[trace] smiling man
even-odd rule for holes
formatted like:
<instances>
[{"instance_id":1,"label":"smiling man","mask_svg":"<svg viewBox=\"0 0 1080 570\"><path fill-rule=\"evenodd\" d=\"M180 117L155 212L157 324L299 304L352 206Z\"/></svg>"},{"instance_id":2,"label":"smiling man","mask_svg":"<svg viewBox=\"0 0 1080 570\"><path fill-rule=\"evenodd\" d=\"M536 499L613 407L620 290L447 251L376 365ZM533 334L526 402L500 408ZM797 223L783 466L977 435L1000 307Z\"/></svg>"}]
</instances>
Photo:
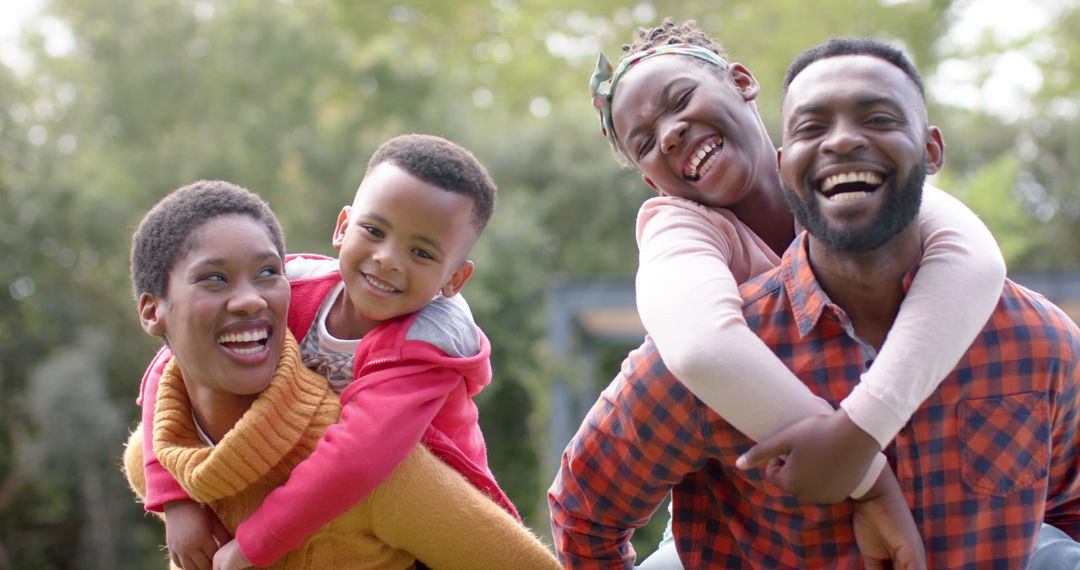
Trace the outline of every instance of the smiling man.
<instances>
[{"instance_id":1,"label":"smiling man","mask_svg":"<svg viewBox=\"0 0 1080 570\"><path fill-rule=\"evenodd\" d=\"M943 165L944 145L940 131L928 123L920 77L905 55L884 43L863 39L837 39L807 51L794 61L784 82L783 147L778 160L787 199L806 231L788 249L778 267L741 286L747 324L813 392L835 405L852 390L881 347L917 270L923 252L915 219L925 178ZM1008 281L994 314L961 360L885 450L925 543L929 568L1026 568L1041 536L1068 550L1080 534L1080 455L1075 444L1080 424L1080 331L1062 312L1040 296ZM685 568L858 568L861 562L851 521L858 511L852 501L831 505L799 503L770 482L769 468L737 469L735 461L752 442L710 411L668 372L650 340L631 354L571 441L549 495L556 543L565 564L574 567L628 567L633 555L627 544L633 528L644 523L671 489L675 544ZM757 459L780 453L784 443L802 436L799 422L761 445ZM1067 567L1059 560L1042 568Z\"/></svg>"}]
</instances>

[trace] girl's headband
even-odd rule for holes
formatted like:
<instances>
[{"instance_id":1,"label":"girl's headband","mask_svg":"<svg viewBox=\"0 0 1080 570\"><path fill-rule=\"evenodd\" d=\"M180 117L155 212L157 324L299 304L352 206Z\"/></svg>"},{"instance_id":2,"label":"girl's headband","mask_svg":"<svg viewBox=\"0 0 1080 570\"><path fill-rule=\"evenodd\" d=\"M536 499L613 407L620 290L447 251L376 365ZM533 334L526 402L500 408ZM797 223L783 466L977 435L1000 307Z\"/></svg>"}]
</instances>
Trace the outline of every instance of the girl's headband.
<instances>
[{"instance_id":1,"label":"girl's headband","mask_svg":"<svg viewBox=\"0 0 1080 570\"><path fill-rule=\"evenodd\" d=\"M611 102L616 84L629 68L643 60L656 56L669 54L690 56L707 61L725 70L729 67L729 63L716 53L704 47L684 43L664 45L630 55L621 60L617 69L613 68L604 54L600 53L595 70L590 80L590 93L593 104L600 116L601 132L615 152L619 152L611 111Z\"/></svg>"}]
</instances>

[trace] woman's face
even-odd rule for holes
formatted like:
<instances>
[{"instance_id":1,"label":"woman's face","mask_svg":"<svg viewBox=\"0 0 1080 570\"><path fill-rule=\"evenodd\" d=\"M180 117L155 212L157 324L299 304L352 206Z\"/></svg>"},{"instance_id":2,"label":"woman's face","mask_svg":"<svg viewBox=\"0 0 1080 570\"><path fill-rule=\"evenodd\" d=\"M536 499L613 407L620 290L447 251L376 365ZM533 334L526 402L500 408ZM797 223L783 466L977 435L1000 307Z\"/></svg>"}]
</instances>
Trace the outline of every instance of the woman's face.
<instances>
[{"instance_id":1,"label":"woman's face","mask_svg":"<svg viewBox=\"0 0 1080 570\"><path fill-rule=\"evenodd\" d=\"M206 390L234 395L258 394L270 384L284 344L290 288L283 271L283 260L262 223L249 216L237 214L217 217L200 226L191 237L193 246L187 255L175 263L169 274L167 292L164 299L146 295L139 301L144 326L152 335L164 337L178 362L187 384Z\"/></svg>"},{"instance_id":2,"label":"woman's face","mask_svg":"<svg viewBox=\"0 0 1080 570\"><path fill-rule=\"evenodd\" d=\"M775 157L753 102L760 88L748 70L737 64L725 70L684 55L654 57L637 63L619 80L612 102L613 125L622 151L642 173L648 183L661 194L680 197L714 207L730 207L746 196L754 187L764 170L775 174Z\"/></svg>"}]
</instances>

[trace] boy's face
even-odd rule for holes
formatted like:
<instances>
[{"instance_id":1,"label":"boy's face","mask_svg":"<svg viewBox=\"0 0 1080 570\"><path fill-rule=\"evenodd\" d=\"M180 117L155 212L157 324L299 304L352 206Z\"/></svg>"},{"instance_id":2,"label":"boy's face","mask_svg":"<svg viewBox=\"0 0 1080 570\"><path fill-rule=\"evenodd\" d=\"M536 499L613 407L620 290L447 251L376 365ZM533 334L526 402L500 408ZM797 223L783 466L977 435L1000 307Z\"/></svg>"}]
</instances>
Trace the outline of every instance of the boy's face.
<instances>
[{"instance_id":1,"label":"boy's face","mask_svg":"<svg viewBox=\"0 0 1080 570\"><path fill-rule=\"evenodd\" d=\"M775 159L753 102L759 90L758 84L748 70L737 64L726 70L695 60L688 56L672 55L643 60L625 73L617 85L612 104L613 125L624 153L642 173L647 183L661 194L685 198L713 207L729 207L745 197L763 171L775 171Z\"/></svg>"},{"instance_id":2,"label":"boy's face","mask_svg":"<svg viewBox=\"0 0 1080 570\"><path fill-rule=\"evenodd\" d=\"M281 354L284 342L290 289L283 272L283 261L267 230L261 223L246 215L224 215L205 223L192 236L196 245L184 258L176 262L169 273L167 295L163 298L145 293L139 299L140 316L146 332L166 339L177 360L192 391L202 390L229 397L257 394L269 385Z\"/></svg>"},{"instance_id":3,"label":"boy's face","mask_svg":"<svg viewBox=\"0 0 1080 570\"><path fill-rule=\"evenodd\" d=\"M471 275L473 265L466 257L478 236L473 220L473 201L470 197L445 190L416 178L390 162L383 162L364 177L353 204L342 209L333 237L333 246L339 250L340 270L347 290L345 310L353 324L366 332L382 321L419 310L440 293L448 297L457 294Z\"/></svg>"}]
</instances>

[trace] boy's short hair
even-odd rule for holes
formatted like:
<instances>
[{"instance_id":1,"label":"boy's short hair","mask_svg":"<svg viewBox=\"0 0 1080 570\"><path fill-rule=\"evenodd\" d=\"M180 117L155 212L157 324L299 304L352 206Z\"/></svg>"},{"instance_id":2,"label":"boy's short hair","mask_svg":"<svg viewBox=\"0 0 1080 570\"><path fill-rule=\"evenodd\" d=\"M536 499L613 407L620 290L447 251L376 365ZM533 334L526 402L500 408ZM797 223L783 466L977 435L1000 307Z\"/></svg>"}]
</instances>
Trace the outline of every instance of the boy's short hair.
<instances>
[{"instance_id":1,"label":"boy's short hair","mask_svg":"<svg viewBox=\"0 0 1080 570\"><path fill-rule=\"evenodd\" d=\"M877 58L892 64L905 73L915 86L921 98L925 101L925 93L921 76L906 54L901 50L883 41L866 37L841 37L832 39L808 49L797 56L788 67L782 86L782 98L786 96L790 84L798 74L811 64L820 60L834 57L863 55Z\"/></svg>"},{"instance_id":2,"label":"boy's short hair","mask_svg":"<svg viewBox=\"0 0 1080 570\"><path fill-rule=\"evenodd\" d=\"M182 259L197 245L192 238L196 230L211 220L224 215L247 215L265 226L274 245L283 259L285 254L284 237L279 223L266 201L249 190L229 182L217 180L201 180L175 190L162 199L146 213L133 235L130 259L132 284L136 299L145 292L163 298L167 293L169 273L177 261Z\"/></svg>"},{"instance_id":3,"label":"boy's short hair","mask_svg":"<svg viewBox=\"0 0 1080 570\"><path fill-rule=\"evenodd\" d=\"M412 176L445 190L470 197L473 201L473 220L479 234L485 227L493 213L496 194L496 186L486 169L472 153L458 144L437 136L421 134L405 134L393 138L383 143L370 158L366 172L370 173L379 164L390 162Z\"/></svg>"},{"instance_id":4,"label":"boy's short hair","mask_svg":"<svg viewBox=\"0 0 1080 570\"><path fill-rule=\"evenodd\" d=\"M636 36L633 44L624 44L622 48L625 54L628 55L648 50L658 46L678 44L689 44L699 46L714 52L727 61L728 56L720 43L698 28L695 20L688 20L680 24L676 24L669 18L665 18L660 25L652 28L637 28L635 32Z\"/></svg>"}]
</instances>

